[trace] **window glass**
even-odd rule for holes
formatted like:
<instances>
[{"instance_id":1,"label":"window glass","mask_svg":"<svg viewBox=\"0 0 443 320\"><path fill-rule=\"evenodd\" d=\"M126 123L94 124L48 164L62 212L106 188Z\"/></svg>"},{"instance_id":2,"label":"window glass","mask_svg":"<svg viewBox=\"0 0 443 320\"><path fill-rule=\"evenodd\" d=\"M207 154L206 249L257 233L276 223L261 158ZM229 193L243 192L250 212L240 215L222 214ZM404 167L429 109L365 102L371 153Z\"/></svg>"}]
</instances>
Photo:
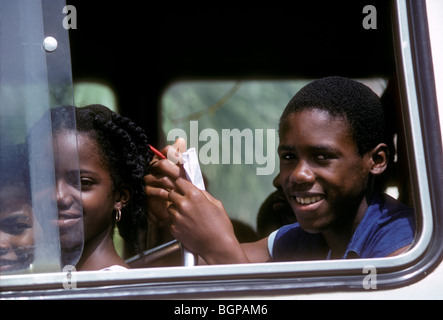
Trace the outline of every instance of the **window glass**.
<instances>
[{"instance_id":1,"label":"window glass","mask_svg":"<svg viewBox=\"0 0 443 320\"><path fill-rule=\"evenodd\" d=\"M81 210L75 221L69 219L68 214L59 214L57 200L60 195L60 189L56 188L57 174L56 166L58 151L54 146L52 136L53 123L49 113L51 107L62 104L73 104L68 35L62 27L62 15L63 1L0 1L0 20L2 24L0 31L0 205L0 274L12 273L60 271L65 265L75 265L80 256L83 245L83 225ZM62 126L75 131L75 120L73 111L59 116L63 121ZM79 199L78 176L74 175L69 179L73 190L73 196ZM78 170L78 157L75 155L68 158L66 164ZM52 47L46 46L48 40ZM44 21L49 15L50 21Z\"/></svg>"},{"instance_id":2,"label":"window glass","mask_svg":"<svg viewBox=\"0 0 443 320\"><path fill-rule=\"evenodd\" d=\"M187 140L187 147L196 147L202 171L206 179L206 189L223 203L231 218L240 225L244 223L255 231L257 215L263 202L275 189L273 182L279 171L279 162L277 153L278 141L278 133L277 128L282 111L296 92L312 80L308 79L293 80L201 81L185 81L175 82L166 89L161 101L163 135L171 145L179 135ZM360 79L381 96L388 83L384 78ZM393 191L394 195L396 191L394 186Z\"/></svg>"}]
</instances>

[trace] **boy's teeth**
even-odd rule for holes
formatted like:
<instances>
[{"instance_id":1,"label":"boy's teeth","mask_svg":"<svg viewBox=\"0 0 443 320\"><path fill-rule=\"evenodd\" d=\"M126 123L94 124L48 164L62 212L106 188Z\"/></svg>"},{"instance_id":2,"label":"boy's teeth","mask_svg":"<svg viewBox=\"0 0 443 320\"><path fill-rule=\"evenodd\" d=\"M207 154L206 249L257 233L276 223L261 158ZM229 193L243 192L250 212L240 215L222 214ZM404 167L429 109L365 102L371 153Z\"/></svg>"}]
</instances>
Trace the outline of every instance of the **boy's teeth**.
<instances>
[{"instance_id":1,"label":"boy's teeth","mask_svg":"<svg viewBox=\"0 0 443 320\"><path fill-rule=\"evenodd\" d=\"M311 197L303 197L305 198L300 197L296 197L296 201L301 204L311 204L319 201L323 198L320 196L313 196Z\"/></svg>"}]
</instances>

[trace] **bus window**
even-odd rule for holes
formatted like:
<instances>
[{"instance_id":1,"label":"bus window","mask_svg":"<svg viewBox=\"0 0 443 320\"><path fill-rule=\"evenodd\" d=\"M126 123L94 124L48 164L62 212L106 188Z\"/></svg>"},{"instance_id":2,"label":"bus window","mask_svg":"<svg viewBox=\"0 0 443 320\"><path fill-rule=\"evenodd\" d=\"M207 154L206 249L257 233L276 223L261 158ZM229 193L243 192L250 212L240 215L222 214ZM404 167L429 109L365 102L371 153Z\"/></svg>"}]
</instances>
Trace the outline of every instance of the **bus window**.
<instances>
[{"instance_id":1,"label":"bus window","mask_svg":"<svg viewBox=\"0 0 443 320\"><path fill-rule=\"evenodd\" d=\"M117 105L117 96L113 89L112 89L110 85L94 80L89 81L85 80L83 81L76 81L73 86L74 90L74 99L77 107L79 107L90 104L101 104L106 106L113 111L118 113L119 111Z\"/></svg>"},{"instance_id":2,"label":"bus window","mask_svg":"<svg viewBox=\"0 0 443 320\"><path fill-rule=\"evenodd\" d=\"M443 108L438 106L435 94L442 87L436 72L442 56L434 43L437 33L428 34L428 25L431 31L442 30L438 0L400 0L377 2L377 27L366 29L369 13L364 13L358 1L342 7L315 4L305 9L306 3L291 10L266 8L243 11L226 8L195 10L187 5L186 10L173 6L164 11L134 10L134 6L107 6L71 0L82 18L71 39L89 50L72 50L78 63L76 72L84 79L101 78L115 88L122 113L154 130L152 143L159 147L172 143L177 136L187 137L187 145L198 148L202 170L207 180L207 189L224 203L232 218L254 229L258 206L273 189L272 181L279 169L272 153L277 147L277 125L282 109L297 90L312 79L334 74L339 74L365 82L381 95L384 105L391 105L392 162L396 167L384 184L385 190L414 209L417 226L413 243L407 251L395 257L274 262L228 265L201 265L193 267L149 263L181 248L177 241L165 242L134 257L137 264L127 271L76 271L74 286L64 287L68 272L11 275L6 266L0 275L0 293L2 298L40 299L44 298L94 299L260 298L370 298L439 297L443 277L442 159L441 125L436 116ZM0 76L1 101L0 120L0 157L1 183L9 180L12 185L0 190L1 201L13 199L15 176L28 180L32 214L42 188L36 183L38 148L23 149L29 131L49 108L47 101L66 101L63 87L44 87L54 70L42 68L48 75L36 91L32 85L27 86L32 94L9 84L13 75L22 83L24 65L34 65L41 52L25 59L28 49L2 46L11 39L0 29L0 55L2 72ZM21 214L2 215L1 226L13 225L9 217L17 217L16 236L20 235L22 249L42 247L43 240L28 235L46 234L38 224L29 225L30 210L25 197L6 206ZM17 14L8 19L17 5L26 20L19 22L21 31L32 13L40 14L38 4L26 8L12 0L0 2L0 18L17 31ZM223 184L235 178L249 176L256 180L237 180L247 197L264 189L255 201L227 194L235 186ZM38 251L23 250L15 268L28 271L30 264L37 265ZM14 113L16 106L8 108L8 101L31 100L32 109ZM53 243L58 243L54 260L62 260L63 240L54 230ZM154 45L147 60L145 50L136 50L142 39L149 39ZM9 50L20 59L14 74L8 67ZM121 34L133 41L133 51L115 41ZM58 49L44 54L48 65L59 53ZM126 13L131 23L108 23L114 18L119 20ZM46 89L51 98L41 104L36 102ZM289 39L302 50L287 50L285 44ZM48 138L52 123L45 121L43 138ZM54 212L55 200L49 194L47 210ZM385 46L373 40L379 36L390 41ZM223 34L230 48L221 45L219 34ZM224 167L237 174L234 178L220 170ZM56 190L53 178L48 180L49 190ZM44 165L55 167L50 156ZM384 22L383 17L390 9L391 18ZM378 89L367 82L373 76ZM1 229L0 240L10 237ZM53 14L52 19L60 21L64 18ZM34 42L25 39L19 42L26 45ZM146 19L146 12L152 12L150 19ZM38 146L39 138L30 145ZM262 79L287 79L267 81Z\"/></svg>"},{"instance_id":3,"label":"bus window","mask_svg":"<svg viewBox=\"0 0 443 320\"><path fill-rule=\"evenodd\" d=\"M257 215L264 200L276 190L272 183L279 171L279 162L277 153L278 141L277 127L281 113L288 102L297 91L312 80L307 78L296 80L250 80L238 81L218 80L181 81L172 83L165 91L161 99L162 135L166 140L165 144L173 144L177 137L183 137L187 142L187 147L196 147L208 191L222 201L234 224L234 228L238 227L238 235L246 242L255 240L253 234L247 233L244 224L260 235L264 233L257 224ZM359 79L381 96L387 84L387 80L382 78ZM389 191L395 195L397 186L390 186ZM286 222L292 222L292 214Z\"/></svg>"},{"instance_id":4,"label":"bus window","mask_svg":"<svg viewBox=\"0 0 443 320\"><path fill-rule=\"evenodd\" d=\"M0 274L46 272L60 271L67 265L74 266L80 257L83 245L83 230L82 211L73 219L66 214L60 214L57 199L60 195L55 185L58 178L56 167L58 150L54 148L52 137L53 124L49 112L52 107L63 104L72 105L72 80L69 54L69 41L67 31L52 18L59 16L62 21L63 1L33 1L29 2L4 1L0 2L0 19L2 26L0 37L0 200ZM76 168L77 175L71 176L70 180L73 186L73 197L80 198L77 155L64 158L65 165ZM64 126L75 130L75 119L73 110L61 115Z\"/></svg>"}]
</instances>

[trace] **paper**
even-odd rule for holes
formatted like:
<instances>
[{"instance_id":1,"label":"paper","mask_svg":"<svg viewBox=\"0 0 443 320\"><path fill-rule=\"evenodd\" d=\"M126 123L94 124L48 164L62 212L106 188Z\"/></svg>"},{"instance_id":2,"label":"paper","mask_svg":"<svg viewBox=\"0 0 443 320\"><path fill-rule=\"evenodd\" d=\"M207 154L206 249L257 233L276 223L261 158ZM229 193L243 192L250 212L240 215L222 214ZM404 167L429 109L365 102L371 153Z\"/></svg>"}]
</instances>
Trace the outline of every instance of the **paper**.
<instances>
[{"instance_id":1,"label":"paper","mask_svg":"<svg viewBox=\"0 0 443 320\"><path fill-rule=\"evenodd\" d=\"M183 166L185 170L186 174L188 180L201 190L205 190L204 182L195 148L191 148L182 154L183 158ZM185 248L183 248L183 262L184 266L192 266L196 265L198 257L190 252Z\"/></svg>"},{"instance_id":2,"label":"paper","mask_svg":"<svg viewBox=\"0 0 443 320\"><path fill-rule=\"evenodd\" d=\"M201 190L205 190L204 182L195 148L191 148L182 154L183 158L183 164L188 180Z\"/></svg>"}]
</instances>

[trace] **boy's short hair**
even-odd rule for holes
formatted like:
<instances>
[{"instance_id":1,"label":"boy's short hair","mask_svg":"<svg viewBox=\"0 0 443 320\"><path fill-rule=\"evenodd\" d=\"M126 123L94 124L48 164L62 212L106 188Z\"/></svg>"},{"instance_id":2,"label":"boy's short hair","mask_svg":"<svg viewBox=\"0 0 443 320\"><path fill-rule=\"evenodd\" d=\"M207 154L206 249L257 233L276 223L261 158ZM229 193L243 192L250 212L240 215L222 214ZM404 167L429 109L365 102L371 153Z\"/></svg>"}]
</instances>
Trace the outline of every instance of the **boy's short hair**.
<instances>
[{"instance_id":1,"label":"boy's short hair","mask_svg":"<svg viewBox=\"0 0 443 320\"><path fill-rule=\"evenodd\" d=\"M379 144L385 141L385 123L382 105L378 95L374 93L371 89L359 82L343 77L333 76L316 80L303 87L289 102L282 114L280 120L279 131L281 132L283 123L290 114L299 111L307 109L317 109L327 111L332 117L344 117L348 122L360 155L364 154Z\"/></svg>"}]
</instances>

